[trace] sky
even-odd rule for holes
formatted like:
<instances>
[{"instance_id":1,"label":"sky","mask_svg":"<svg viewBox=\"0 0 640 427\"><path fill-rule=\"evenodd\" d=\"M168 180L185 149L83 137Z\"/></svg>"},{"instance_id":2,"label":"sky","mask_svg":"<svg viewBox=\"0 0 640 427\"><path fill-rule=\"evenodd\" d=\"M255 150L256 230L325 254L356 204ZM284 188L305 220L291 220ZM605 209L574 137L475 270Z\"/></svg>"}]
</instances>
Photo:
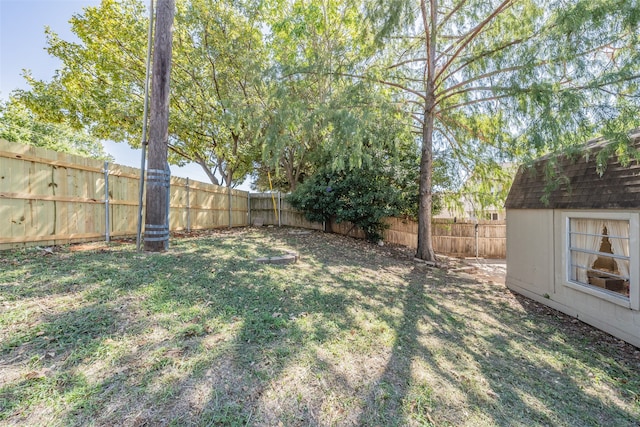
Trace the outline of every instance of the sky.
<instances>
[{"instance_id":1,"label":"sky","mask_svg":"<svg viewBox=\"0 0 640 427\"><path fill-rule=\"evenodd\" d=\"M20 89L30 89L22 76L24 69L30 70L34 78L49 81L61 65L58 60L48 55L46 48L45 26L48 26L64 40L77 40L71 30L70 19L73 15L82 13L84 8L99 5L100 0L0 0L0 99L7 100L13 90ZM140 168L141 162L141 151L132 149L125 143L117 143L104 141L105 151L115 157L115 163ZM171 166L172 175L209 183L209 179L199 165L191 164L184 167ZM246 183L238 188L248 190L248 184Z\"/></svg>"}]
</instances>

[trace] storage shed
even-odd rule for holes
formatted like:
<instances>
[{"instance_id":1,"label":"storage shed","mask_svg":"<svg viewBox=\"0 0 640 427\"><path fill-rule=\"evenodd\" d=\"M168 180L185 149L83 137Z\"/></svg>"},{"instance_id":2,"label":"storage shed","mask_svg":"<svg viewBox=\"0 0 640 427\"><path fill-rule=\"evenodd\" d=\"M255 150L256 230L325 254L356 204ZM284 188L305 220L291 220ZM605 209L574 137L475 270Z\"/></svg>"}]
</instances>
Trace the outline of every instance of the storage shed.
<instances>
[{"instance_id":1,"label":"storage shed","mask_svg":"<svg viewBox=\"0 0 640 427\"><path fill-rule=\"evenodd\" d=\"M640 164L635 161L624 167L615 155L610 159L602 177L596 170L596 156L607 143L601 139L586 143L581 156L543 157L530 166L521 165L506 201L507 229L507 286L514 291L588 323L640 348ZM551 169L557 171L556 188L549 189L546 174ZM640 133L636 132L631 136L636 148L640 148Z\"/></svg>"}]
</instances>

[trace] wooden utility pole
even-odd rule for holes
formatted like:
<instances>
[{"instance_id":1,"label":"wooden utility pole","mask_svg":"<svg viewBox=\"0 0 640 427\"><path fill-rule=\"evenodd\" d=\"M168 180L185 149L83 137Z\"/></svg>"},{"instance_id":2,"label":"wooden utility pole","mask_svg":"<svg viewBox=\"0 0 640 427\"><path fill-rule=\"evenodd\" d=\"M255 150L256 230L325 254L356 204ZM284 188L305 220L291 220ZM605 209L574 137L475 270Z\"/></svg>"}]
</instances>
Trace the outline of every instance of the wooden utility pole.
<instances>
[{"instance_id":1,"label":"wooden utility pole","mask_svg":"<svg viewBox=\"0 0 640 427\"><path fill-rule=\"evenodd\" d=\"M168 149L168 131L170 80L170 76L172 53L172 29L175 7L174 0L158 0L156 10L156 24L153 60L150 127L149 138L149 157L147 173L146 210L145 220L144 250L155 252L164 251L169 238L169 233L167 217L167 206L169 194L169 173L167 161Z\"/></svg>"}]
</instances>

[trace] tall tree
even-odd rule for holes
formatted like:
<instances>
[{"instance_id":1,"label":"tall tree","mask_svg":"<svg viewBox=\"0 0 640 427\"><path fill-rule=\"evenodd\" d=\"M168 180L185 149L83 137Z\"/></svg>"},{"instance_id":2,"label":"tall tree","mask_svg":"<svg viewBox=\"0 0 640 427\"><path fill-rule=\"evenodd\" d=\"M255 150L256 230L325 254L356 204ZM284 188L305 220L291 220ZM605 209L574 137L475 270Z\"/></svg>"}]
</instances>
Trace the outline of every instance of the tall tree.
<instances>
[{"instance_id":1,"label":"tall tree","mask_svg":"<svg viewBox=\"0 0 640 427\"><path fill-rule=\"evenodd\" d=\"M263 43L258 11L250 2L221 2L213 0L189 0L177 2L174 30L171 105L169 128L169 162L179 164L190 160L200 165L213 183L232 186L242 182L251 169L254 159L260 156L258 139L262 131L262 115L265 110L261 73L268 63ZM148 21L145 6L141 0L103 0L99 7L89 7L71 19L72 30L79 42L64 41L48 28L48 52L62 61L62 67L50 81L39 81L27 76L32 90L17 94L45 119L52 121L66 121L75 126L87 129L100 138L127 142L135 147L140 141Z\"/></svg>"},{"instance_id":2,"label":"tall tree","mask_svg":"<svg viewBox=\"0 0 640 427\"><path fill-rule=\"evenodd\" d=\"M101 141L83 131L75 129L67 125L42 122L30 109L12 97L7 101L0 101L0 138L12 142L16 142L81 156L107 160L111 158L105 153Z\"/></svg>"},{"instance_id":3,"label":"tall tree","mask_svg":"<svg viewBox=\"0 0 640 427\"><path fill-rule=\"evenodd\" d=\"M269 63L262 39L260 13L251 3L238 2L232 3L209 0L192 0L181 5L177 19L183 25L178 28L176 43L175 80L177 88L174 103L179 112L177 126L186 142L175 149L185 157L195 159L215 182L214 173L218 173L224 185L231 186L242 181L253 170L253 162L260 157L260 139L263 135L264 117L267 111L266 91L263 74Z\"/></svg>"},{"instance_id":4,"label":"tall tree","mask_svg":"<svg viewBox=\"0 0 640 427\"><path fill-rule=\"evenodd\" d=\"M372 41L358 37L363 24L361 17L362 3L358 0L274 0L268 19L267 43L274 60L270 75L270 104L261 165L256 183L263 188L268 184L265 175L268 171L281 188L294 191L297 185L320 168L330 166L335 169L359 167L372 152L363 149L363 144L382 145L381 138L367 138L371 120L379 123L382 112L394 115L393 100L387 88L356 79L344 79L343 75L352 70L352 65L366 61L375 53ZM332 165L324 164L328 157Z\"/></svg>"},{"instance_id":5,"label":"tall tree","mask_svg":"<svg viewBox=\"0 0 640 427\"><path fill-rule=\"evenodd\" d=\"M414 118L421 141L419 228L417 257L434 261L430 218L433 189L432 178L434 151L447 152L468 174L490 176L503 158L532 156L580 141L597 132L620 138L619 149L625 150L625 130L639 123L638 59L640 5L634 0L577 0L570 2L551 0L374 0L367 3L368 17L376 26L375 36L381 48L375 66L364 62L359 77L398 89L403 96L406 110Z\"/></svg>"}]
</instances>

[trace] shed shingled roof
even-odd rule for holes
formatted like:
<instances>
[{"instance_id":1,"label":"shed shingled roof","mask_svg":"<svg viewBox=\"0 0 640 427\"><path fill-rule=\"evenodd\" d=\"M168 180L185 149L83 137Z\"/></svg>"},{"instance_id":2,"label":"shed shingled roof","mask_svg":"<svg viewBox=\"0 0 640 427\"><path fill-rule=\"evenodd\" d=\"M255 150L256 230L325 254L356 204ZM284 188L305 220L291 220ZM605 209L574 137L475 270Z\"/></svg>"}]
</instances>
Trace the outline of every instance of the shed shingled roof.
<instances>
[{"instance_id":1,"label":"shed shingled roof","mask_svg":"<svg viewBox=\"0 0 640 427\"><path fill-rule=\"evenodd\" d=\"M504 206L508 209L596 209L619 208L640 208L640 162L634 161L623 167L615 155L610 159L602 176L596 171L596 156L606 143L601 140L594 140L585 144L584 155L575 157L561 156L557 158L555 168L560 185L554 190L546 190L545 169L550 166L551 156L546 156L530 165L520 165ZM640 133L634 133L632 137L634 146L640 149Z\"/></svg>"}]
</instances>

